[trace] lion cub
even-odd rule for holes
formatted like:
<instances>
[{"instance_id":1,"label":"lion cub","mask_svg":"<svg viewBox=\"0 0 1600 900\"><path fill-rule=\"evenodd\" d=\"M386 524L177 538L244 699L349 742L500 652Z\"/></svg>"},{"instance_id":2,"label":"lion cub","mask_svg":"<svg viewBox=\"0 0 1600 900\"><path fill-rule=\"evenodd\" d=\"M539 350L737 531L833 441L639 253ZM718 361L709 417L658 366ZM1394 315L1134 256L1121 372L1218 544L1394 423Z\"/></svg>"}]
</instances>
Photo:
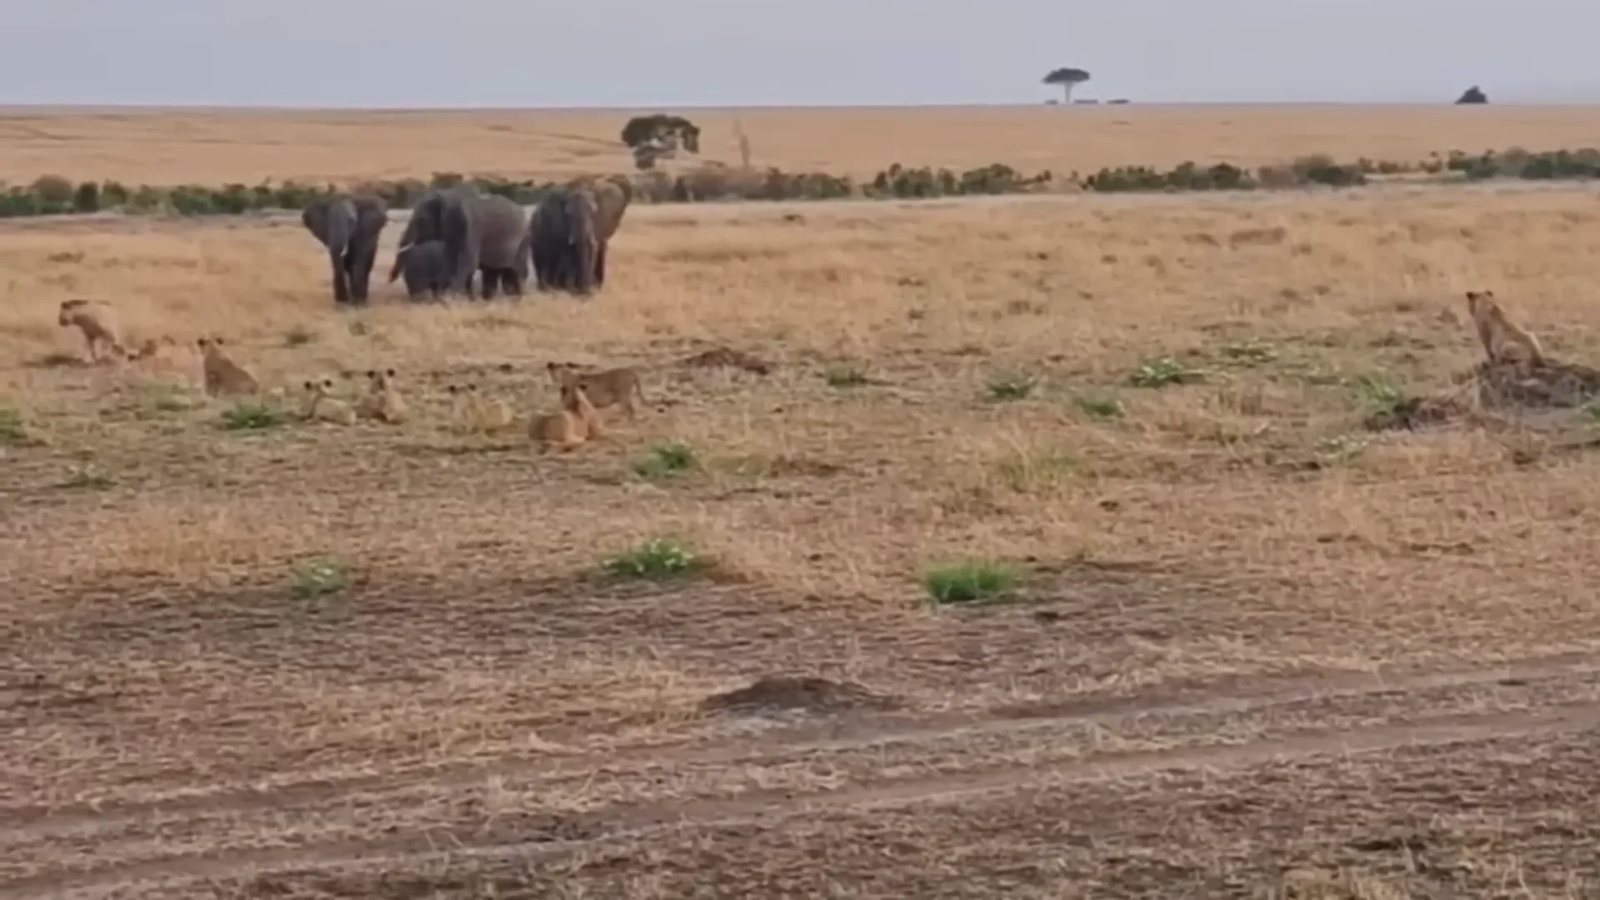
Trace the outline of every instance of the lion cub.
<instances>
[{"instance_id":1,"label":"lion cub","mask_svg":"<svg viewBox=\"0 0 1600 900\"><path fill-rule=\"evenodd\" d=\"M212 396L246 394L259 392L259 384L253 375L233 361L223 349L224 340L219 337L199 338L196 343L202 355L202 368L206 393Z\"/></svg>"},{"instance_id":2,"label":"lion cub","mask_svg":"<svg viewBox=\"0 0 1600 900\"><path fill-rule=\"evenodd\" d=\"M302 418L308 421L314 420L343 425L354 425L356 419L354 411L350 404L333 396L334 381L328 377L318 381L308 380L304 382L305 395L302 408Z\"/></svg>"},{"instance_id":3,"label":"lion cub","mask_svg":"<svg viewBox=\"0 0 1600 900\"><path fill-rule=\"evenodd\" d=\"M641 381L637 371L630 367L622 367L596 372L582 372L572 363L557 363L547 362L547 370L559 386L559 372L567 372L576 377L594 407L598 409L620 404L630 421L636 417L636 409L633 403L634 396L642 404L647 402L642 392Z\"/></svg>"},{"instance_id":4,"label":"lion cub","mask_svg":"<svg viewBox=\"0 0 1600 900\"><path fill-rule=\"evenodd\" d=\"M592 437L599 436L596 427L597 415L578 380L568 372L561 372L559 376L561 408L557 413L537 416L531 419L528 428L529 436L538 443L542 454L554 447L564 452L571 451Z\"/></svg>"},{"instance_id":5,"label":"lion cub","mask_svg":"<svg viewBox=\"0 0 1600 900\"><path fill-rule=\"evenodd\" d=\"M368 391L359 401L356 408L358 415L392 424L398 424L406 418L407 406L393 383L397 372L392 368L384 370L371 370L367 371Z\"/></svg>"},{"instance_id":6,"label":"lion cub","mask_svg":"<svg viewBox=\"0 0 1600 900\"><path fill-rule=\"evenodd\" d=\"M511 408L506 402L498 398L483 398L478 395L476 385L470 383L463 386L451 384L447 389L454 399L453 412L458 427L470 431L495 431L508 427L514 418Z\"/></svg>"},{"instance_id":7,"label":"lion cub","mask_svg":"<svg viewBox=\"0 0 1600 900\"><path fill-rule=\"evenodd\" d=\"M1474 321L1478 335L1491 362L1499 362L1505 358L1503 352L1507 344L1521 347L1533 365L1545 366L1546 358L1536 336L1512 322L1494 299L1493 291L1467 291L1466 296L1468 309Z\"/></svg>"},{"instance_id":8,"label":"lion cub","mask_svg":"<svg viewBox=\"0 0 1600 900\"><path fill-rule=\"evenodd\" d=\"M105 352L117 357L126 357L127 353L120 341L118 320L114 309L107 302L83 299L70 299L59 304L58 323L62 328L77 327L85 339L91 361L97 363L105 361L106 357L102 355L102 344Z\"/></svg>"}]
</instances>

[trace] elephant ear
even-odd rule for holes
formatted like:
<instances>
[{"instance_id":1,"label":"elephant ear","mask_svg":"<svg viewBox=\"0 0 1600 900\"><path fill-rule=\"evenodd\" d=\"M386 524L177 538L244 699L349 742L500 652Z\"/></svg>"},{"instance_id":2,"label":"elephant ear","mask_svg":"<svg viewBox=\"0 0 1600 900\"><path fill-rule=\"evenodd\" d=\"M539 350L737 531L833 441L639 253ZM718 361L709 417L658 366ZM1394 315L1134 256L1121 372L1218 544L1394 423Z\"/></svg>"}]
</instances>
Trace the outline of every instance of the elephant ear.
<instances>
[{"instance_id":1,"label":"elephant ear","mask_svg":"<svg viewBox=\"0 0 1600 900\"><path fill-rule=\"evenodd\" d=\"M624 209L632 202L634 195L634 188L632 180L626 176L614 174L608 176L608 180L612 183L618 186L622 194L622 205Z\"/></svg>"},{"instance_id":2,"label":"elephant ear","mask_svg":"<svg viewBox=\"0 0 1600 900\"><path fill-rule=\"evenodd\" d=\"M301 217L303 225L321 242L327 244L329 203L325 200L314 203L304 209Z\"/></svg>"}]
</instances>

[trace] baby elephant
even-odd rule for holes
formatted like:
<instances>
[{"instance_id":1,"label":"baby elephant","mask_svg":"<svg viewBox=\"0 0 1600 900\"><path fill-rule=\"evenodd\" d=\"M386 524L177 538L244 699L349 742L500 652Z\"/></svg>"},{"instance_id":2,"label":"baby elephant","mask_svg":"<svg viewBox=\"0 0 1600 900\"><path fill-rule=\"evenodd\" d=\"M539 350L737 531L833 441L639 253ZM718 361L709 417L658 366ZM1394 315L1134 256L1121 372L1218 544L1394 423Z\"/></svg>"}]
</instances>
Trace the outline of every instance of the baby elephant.
<instances>
[{"instance_id":1,"label":"baby elephant","mask_svg":"<svg viewBox=\"0 0 1600 900\"><path fill-rule=\"evenodd\" d=\"M436 300L450 287L450 273L446 258L444 242L437 240L429 240L400 248L388 278L392 284L403 271L409 298L416 299L426 293Z\"/></svg>"}]
</instances>

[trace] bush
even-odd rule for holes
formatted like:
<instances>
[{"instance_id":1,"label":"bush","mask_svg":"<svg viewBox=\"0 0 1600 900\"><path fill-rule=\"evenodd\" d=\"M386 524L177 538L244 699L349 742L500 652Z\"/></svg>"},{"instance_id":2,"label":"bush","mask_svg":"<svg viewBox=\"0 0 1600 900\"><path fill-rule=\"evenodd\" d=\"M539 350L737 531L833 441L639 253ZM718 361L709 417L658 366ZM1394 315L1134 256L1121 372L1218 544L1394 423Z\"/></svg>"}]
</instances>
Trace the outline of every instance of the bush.
<instances>
[{"instance_id":1,"label":"bush","mask_svg":"<svg viewBox=\"0 0 1600 900\"><path fill-rule=\"evenodd\" d=\"M100 186L94 182L86 182L79 185L74 194L72 203L74 211L81 213L89 213L98 212L101 207L101 195Z\"/></svg>"},{"instance_id":2,"label":"bush","mask_svg":"<svg viewBox=\"0 0 1600 900\"><path fill-rule=\"evenodd\" d=\"M102 207L118 207L126 204L131 194L126 187L119 182L108 180L101 185L100 192Z\"/></svg>"},{"instance_id":3,"label":"bush","mask_svg":"<svg viewBox=\"0 0 1600 900\"><path fill-rule=\"evenodd\" d=\"M30 187L31 192L41 203L58 206L66 206L73 198L75 190L74 184L66 178L56 175L47 174L36 179Z\"/></svg>"},{"instance_id":4,"label":"bush","mask_svg":"<svg viewBox=\"0 0 1600 900\"><path fill-rule=\"evenodd\" d=\"M1342 164L1321 153L1250 171L1226 162L1205 166L1189 160L1166 170L1138 164L1103 168L1081 180L1082 188L1098 192L1175 192L1290 188L1317 184L1341 187L1365 184L1369 175L1420 172L1431 174L1455 173L1467 179L1584 180L1600 178L1600 150L1593 148L1536 152L1514 146L1502 152L1467 153L1456 150L1413 163L1362 159ZM1025 193L1038 190L1057 180L1048 169L1029 176L1001 162L960 172L945 168L890 166L865 183L821 172L787 172L773 167L761 170L708 163L675 176L655 169L632 177L638 202L657 203L726 200L823 200L856 197L908 199ZM56 175L43 175L26 186L0 186L0 218L119 209L129 213L172 212L183 215L233 215L267 209L299 211L341 189L335 185L310 185L294 182L221 185L129 186L113 181L78 183ZM486 193L507 197L526 207L537 203L556 186L556 182L437 171L428 178L360 182L349 189L379 196L393 209L409 209L430 189L469 183Z\"/></svg>"},{"instance_id":5,"label":"bush","mask_svg":"<svg viewBox=\"0 0 1600 900\"><path fill-rule=\"evenodd\" d=\"M1330 157L1324 154L1314 154L1296 159L1291 168L1301 184L1321 184L1333 186L1355 186L1364 184L1368 181L1358 165L1340 165Z\"/></svg>"},{"instance_id":6,"label":"bush","mask_svg":"<svg viewBox=\"0 0 1600 900\"><path fill-rule=\"evenodd\" d=\"M0 196L0 218L21 217L32 216L41 214L37 198L32 193L20 188L12 188Z\"/></svg>"}]
</instances>

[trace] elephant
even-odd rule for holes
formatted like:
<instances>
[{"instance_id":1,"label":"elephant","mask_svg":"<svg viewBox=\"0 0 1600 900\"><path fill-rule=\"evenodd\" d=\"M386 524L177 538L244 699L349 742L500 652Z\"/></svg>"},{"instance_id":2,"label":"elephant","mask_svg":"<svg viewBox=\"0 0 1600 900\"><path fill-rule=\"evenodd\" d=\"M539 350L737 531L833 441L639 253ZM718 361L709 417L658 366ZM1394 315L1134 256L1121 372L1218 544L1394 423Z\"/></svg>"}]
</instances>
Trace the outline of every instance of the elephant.
<instances>
[{"instance_id":1,"label":"elephant","mask_svg":"<svg viewBox=\"0 0 1600 900\"><path fill-rule=\"evenodd\" d=\"M337 194L315 202L302 212L302 224L328 249L332 271L334 296L338 304L352 303L364 304L368 298L370 274L376 259L376 252L380 234L387 223L387 205L381 197L364 194Z\"/></svg>"},{"instance_id":2,"label":"elephant","mask_svg":"<svg viewBox=\"0 0 1600 900\"><path fill-rule=\"evenodd\" d=\"M500 286L509 294L520 295L528 275L528 248L523 209L510 198L482 193L470 186L459 185L451 188L430 191L414 206L411 219L401 237L400 248L402 252L416 243L437 239L443 243L451 289L471 295L471 279L476 272L482 273L482 297L488 300Z\"/></svg>"},{"instance_id":3,"label":"elephant","mask_svg":"<svg viewBox=\"0 0 1600 900\"><path fill-rule=\"evenodd\" d=\"M597 208L594 195L584 188L560 187L547 194L535 208L528 224L527 241L539 290L565 290L580 295L590 294L595 286L596 263L599 247L596 224Z\"/></svg>"},{"instance_id":4,"label":"elephant","mask_svg":"<svg viewBox=\"0 0 1600 900\"><path fill-rule=\"evenodd\" d=\"M439 240L428 240L415 243L398 251L387 281L393 283L403 271L408 295L412 299L416 299L426 293L436 299L450 288L450 275L444 243Z\"/></svg>"},{"instance_id":5,"label":"elephant","mask_svg":"<svg viewBox=\"0 0 1600 900\"><path fill-rule=\"evenodd\" d=\"M594 281L597 287L604 286L608 243L619 229L626 210L633 197L633 187L630 180L621 175L612 175L592 180L588 186L594 197L596 209L595 234L597 245Z\"/></svg>"}]
</instances>

